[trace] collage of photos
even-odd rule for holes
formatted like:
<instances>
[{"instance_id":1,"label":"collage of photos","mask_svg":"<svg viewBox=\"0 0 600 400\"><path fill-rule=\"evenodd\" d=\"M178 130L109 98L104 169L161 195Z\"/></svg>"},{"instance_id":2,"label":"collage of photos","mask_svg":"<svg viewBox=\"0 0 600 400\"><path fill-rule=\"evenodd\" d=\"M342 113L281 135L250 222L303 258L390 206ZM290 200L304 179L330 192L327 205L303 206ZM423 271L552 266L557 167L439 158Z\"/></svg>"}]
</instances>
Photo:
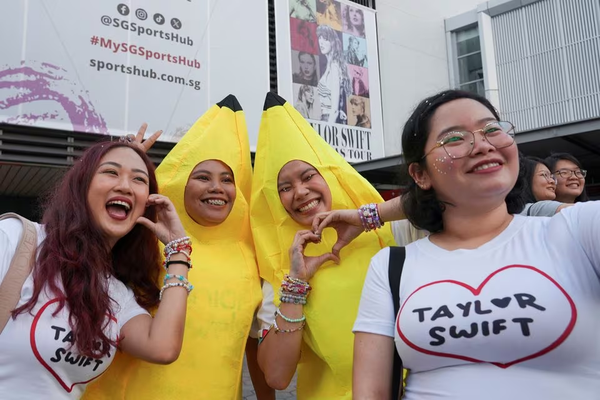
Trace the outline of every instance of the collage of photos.
<instances>
[{"instance_id":1,"label":"collage of photos","mask_svg":"<svg viewBox=\"0 0 600 400\"><path fill-rule=\"evenodd\" d=\"M363 10L334 0L289 0L292 61L292 72L294 107L307 119L353 126L370 129L371 125L367 47L364 14Z\"/></svg>"}]
</instances>

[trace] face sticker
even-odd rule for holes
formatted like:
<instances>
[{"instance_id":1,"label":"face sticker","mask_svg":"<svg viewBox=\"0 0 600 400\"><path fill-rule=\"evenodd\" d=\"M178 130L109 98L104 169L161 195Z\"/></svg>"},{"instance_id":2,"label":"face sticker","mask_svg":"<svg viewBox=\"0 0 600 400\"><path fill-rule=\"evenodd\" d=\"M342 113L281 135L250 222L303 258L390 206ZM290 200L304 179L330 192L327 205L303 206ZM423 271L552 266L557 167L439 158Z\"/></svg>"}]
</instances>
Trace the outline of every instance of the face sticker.
<instances>
[{"instance_id":1,"label":"face sticker","mask_svg":"<svg viewBox=\"0 0 600 400\"><path fill-rule=\"evenodd\" d=\"M441 174L446 174L448 173L442 169L448 168L446 169L450 170L453 168L450 166L446 167L445 162L449 159L445 156L441 157L439 157L434 160L437 161L433 163L433 166L436 171ZM441 169L440 168L436 163L437 162L441 164L442 164ZM450 163L453 163L453 160L450 160Z\"/></svg>"}]
</instances>

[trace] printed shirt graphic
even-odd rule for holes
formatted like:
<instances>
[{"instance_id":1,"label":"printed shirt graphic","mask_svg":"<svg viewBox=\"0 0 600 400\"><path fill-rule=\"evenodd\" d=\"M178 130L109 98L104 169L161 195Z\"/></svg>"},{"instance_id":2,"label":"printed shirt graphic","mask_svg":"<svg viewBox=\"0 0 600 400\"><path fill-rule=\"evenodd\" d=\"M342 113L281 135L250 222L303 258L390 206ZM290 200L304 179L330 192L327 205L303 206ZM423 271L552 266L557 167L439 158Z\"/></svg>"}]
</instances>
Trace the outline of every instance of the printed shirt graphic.
<instances>
[{"instance_id":1,"label":"printed shirt graphic","mask_svg":"<svg viewBox=\"0 0 600 400\"><path fill-rule=\"evenodd\" d=\"M66 399L77 399L81 397L87 383L101 375L109 366L115 353L115 348L110 348L110 355L96 359L80 355L73 345L73 335L68 322L68 309L64 308L55 316L59 300L43 292L32 313L25 313L8 322L0 337L0 391L2 399L28 399L37 398ZM105 331L110 338L116 339L123 324L135 316L147 312L136 303L132 292L116 279L111 278L109 290L110 296L118 302L119 308L115 314L116 318L109 322ZM19 220L10 219L0 222L0 283L4 277L9 266L22 230ZM23 285L19 306L23 304L31 297L33 290L33 282L31 274ZM41 225L37 225L38 233L38 244L45 238Z\"/></svg>"},{"instance_id":2,"label":"printed shirt graphic","mask_svg":"<svg viewBox=\"0 0 600 400\"><path fill-rule=\"evenodd\" d=\"M389 249L384 250L374 257L366 281L354 331L375 333L395 337L396 346L405 366L409 371L406 399L426 400L443 398L467 400L486 399L596 399L600 382L600 337L597 333L600 326L600 250L596 247L599 236L600 204L575 205L569 212L559 214L552 218L515 216L509 227L493 240L474 250L445 251L425 238L409 245L400 286L400 311L395 322L388 280Z\"/></svg>"}]
</instances>

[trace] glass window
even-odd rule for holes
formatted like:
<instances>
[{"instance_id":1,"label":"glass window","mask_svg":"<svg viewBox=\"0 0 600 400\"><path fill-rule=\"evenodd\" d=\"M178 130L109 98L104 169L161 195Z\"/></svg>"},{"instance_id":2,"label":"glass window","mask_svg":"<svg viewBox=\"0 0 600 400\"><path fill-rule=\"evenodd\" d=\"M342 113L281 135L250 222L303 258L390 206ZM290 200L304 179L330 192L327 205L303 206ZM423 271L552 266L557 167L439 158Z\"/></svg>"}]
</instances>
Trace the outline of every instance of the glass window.
<instances>
[{"instance_id":1,"label":"glass window","mask_svg":"<svg viewBox=\"0 0 600 400\"><path fill-rule=\"evenodd\" d=\"M473 92L481 95L485 95L484 77L478 27L475 27L455 32L454 35L456 46L455 50L457 71L456 75L457 79L456 83L459 89Z\"/></svg>"},{"instance_id":2,"label":"glass window","mask_svg":"<svg viewBox=\"0 0 600 400\"><path fill-rule=\"evenodd\" d=\"M456 32L457 56L460 56L480 51L480 45L478 29L476 28Z\"/></svg>"},{"instance_id":3,"label":"glass window","mask_svg":"<svg viewBox=\"0 0 600 400\"><path fill-rule=\"evenodd\" d=\"M477 80L483 79L483 69L481 55L480 53L478 53L463 57L458 59L459 81L460 84Z\"/></svg>"},{"instance_id":4,"label":"glass window","mask_svg":"<svg viewBox=\"0 0 600 400\"><path fill-rule=\"evenodd\" d=\"M479 80L481 81L478 81L462 85L458 88L461 90L467 91L478 94L485 97L485 91L484 84L483 80Z\"/></svg>"}]
</instances>

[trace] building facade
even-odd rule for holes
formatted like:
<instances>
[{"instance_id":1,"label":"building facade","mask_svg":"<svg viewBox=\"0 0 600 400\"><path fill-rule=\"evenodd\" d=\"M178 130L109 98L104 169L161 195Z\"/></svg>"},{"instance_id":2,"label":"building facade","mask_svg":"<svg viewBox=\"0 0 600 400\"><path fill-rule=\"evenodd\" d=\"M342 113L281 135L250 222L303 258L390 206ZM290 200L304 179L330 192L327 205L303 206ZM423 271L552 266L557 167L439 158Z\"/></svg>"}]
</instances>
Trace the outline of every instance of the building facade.
<instances>
[{"instance_id":1,"label":"building facade","mask_svg":"<svg viewBox=\"0 0 600 400\"><path fill-rule=\"evenodd\" d=\"M383 143L385 157L355 164L356 168L381 191L399 188L398 169L402 162L400 138L404 122L420 99L445 89L454 88L472 91L486 96L500 111L503 118L515 123L520 150L529 155L544 157L553 152L568 152L577 157L588 171L586 182L591 196L600 196L600 0L427 0L351 0L355 4L376 10ZM0 212L15 211L36 218L40 198L58 181L68 167L89 144L99 139L101 135L26 126L0 122ZM246 0L268 10L268 17L261 23L265 33L261 53L270 57L260 62L269 65L270 90L278 91L276 50L278 38L275 21L275 9L281 0ZM160 162L174 144L163 142L155 145L150 154L156 163Z\"/></svg>"},{"instance_id":2,"label":"building facade","mask_svg":"<svg viewBox=\"0 0 600 400\"><path fill-rule=\"evenodd\" d=\"M401 101L393 101L393 93L399 91L402 84L388 88L391 81L383 78L393 66L382 57L382 79L384 86L384 107L395 111L385 112L386 146L386 159L356 165L372 181L388 184L402 162L399 140L403 121L417 101L440 89L454 88L472 91L486 96L498 109L504 119L512 122L516 126L517 142L521 151L528 155L544 157L553 152L568 152L577 157L588 171L586 182L590 195L597 197L599 193L597 186L600 176L600 0L496 0L485 2L450 2L453 6L466 8L465 12L443 15L443 35L438 31L429 42L416 42L408 57L421 58L422 49L444 48L446 56L439 56L437 81L432 78L433 54L428 54L428 65L423 65L412 75L405 70L409 63L403 62L403 73L409 77L406 87L412 92ZM402 5L397 14L431 15L422 3L418 11ZM412 29L417 29L410 38L423 37L413 23L403 34L407 37ZM390 14L381 12L379 21L382 26ZM381 46L387 46L384 32L380 32ZM410 44L405 41L400 46L408 49ZM443 80L445 71L448 79L446 85ZM418 86L419 77L424 83Z\"/></svg>"}]
</instances>

